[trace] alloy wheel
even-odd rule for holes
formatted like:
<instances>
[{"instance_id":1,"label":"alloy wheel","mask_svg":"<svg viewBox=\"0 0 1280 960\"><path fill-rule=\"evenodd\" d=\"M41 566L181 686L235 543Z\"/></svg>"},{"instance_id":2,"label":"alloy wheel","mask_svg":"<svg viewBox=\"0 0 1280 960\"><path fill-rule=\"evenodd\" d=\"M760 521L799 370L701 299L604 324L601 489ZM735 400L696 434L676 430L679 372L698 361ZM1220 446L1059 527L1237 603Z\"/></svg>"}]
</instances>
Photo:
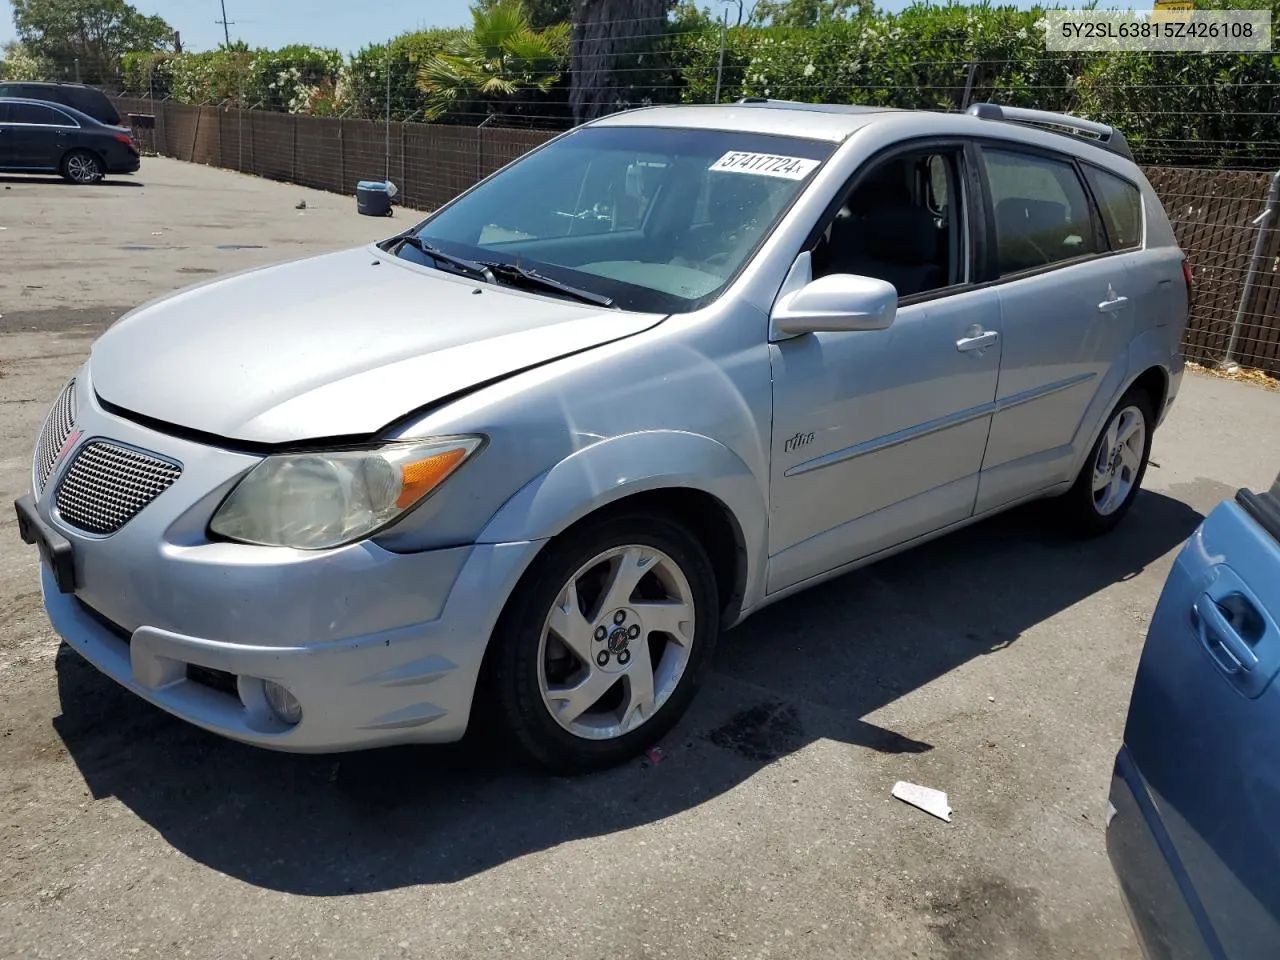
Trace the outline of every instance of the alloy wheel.
<instances>
[{"instance_id":1,"label":"alloy wheel","mask_svg":"<svg viewBox=\"0 0 1280 960\"><path fill-rule=\"evenodd\" d=\"M538 654L539 684L544 705L559 725L576 736L592 740L616 739L640 727L658 712L675 691L689 663L696 628L696 610L689 579L672 558L654 547L633 544L609 548L582 565L563 585L542 626Z\"/></svg>"},{"instance_id":2,"label":"alloy wheel","mask_svg":"<svg viewBox=\"0 0 1280 960\"><path fill-rule=\"evenodd\" d=\"M68 176L77 183L93 183L100 177L98 165L92 157L82 154L76 154L68 159L67 164Z\"/></svg>"},{"instance_id":3,"label":"alloy wheel","mask_svg":"<svg viewBox=\"0 0 1280 960\"><path fill-rule=\"evenodd\" d=\"M1143 412L1136 406L1129 405L1123 408L1115 414L1102 437L1093 465L1092 494L1094 508L1100 516L1110 516L1127 501L1139 477L1146 440L1146 421Z\"/></svg>"}]
</instances>

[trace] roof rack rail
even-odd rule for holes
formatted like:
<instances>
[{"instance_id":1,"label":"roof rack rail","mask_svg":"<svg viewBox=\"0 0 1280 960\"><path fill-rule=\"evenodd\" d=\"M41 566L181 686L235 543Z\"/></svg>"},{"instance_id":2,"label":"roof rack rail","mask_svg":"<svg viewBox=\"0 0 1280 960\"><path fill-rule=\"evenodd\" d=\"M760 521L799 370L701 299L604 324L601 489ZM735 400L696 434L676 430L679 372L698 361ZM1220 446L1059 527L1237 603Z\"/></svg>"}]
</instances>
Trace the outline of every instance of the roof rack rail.
<instances>
[{"instance_id":1,"label":"roof rack rail","mask_svg":"<svg viewBox=\"0 0 1280 960\"><path fill-rule=\"evenodd\" d=\"M994 103L985 102L972 104L966 112L970 115L986 120L1010 122L1033 126L1050 128L1051 132L1060 133L1100 147L1131 161L1134 157L1122 133L1110 125L1074 117L1067 114L1032 109L1002 106Z\"/></svg>"}]
</instances>

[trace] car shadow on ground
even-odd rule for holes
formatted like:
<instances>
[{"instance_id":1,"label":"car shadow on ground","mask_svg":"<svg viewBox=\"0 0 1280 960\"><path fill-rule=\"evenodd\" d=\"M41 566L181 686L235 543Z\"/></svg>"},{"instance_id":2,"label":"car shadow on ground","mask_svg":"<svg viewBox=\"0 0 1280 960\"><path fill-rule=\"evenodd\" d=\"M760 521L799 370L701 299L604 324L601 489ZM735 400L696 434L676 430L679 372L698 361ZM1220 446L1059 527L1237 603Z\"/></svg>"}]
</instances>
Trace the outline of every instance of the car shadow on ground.
<instances>
[{"instance_id":1,"label":"car shadow on ground","mask_svg":"<svg viewBox=\"0 0 1280 960\"><path fill-rule=\"evenodd\" d=\"M521 767L488 738L445 747L399 748L327 757L276 754L230 743L178 721L124 691L63 646L56 662L63 715L53 722L95 797L115 796L184 855L257 886L307 895L330 896L457 880L556 844L658 821L729 791L772 761L823 737L883 752L920 752L932 747L860 718L976 657L999 653L1027 629L1106 587L1134 576L1179 545L1203 518L1192 507L1160 494L1143 492L1120 530L1108 537L1080 543L1046 531L1041 508L1022 509L825 584L768 608L725 636L712 674L688 715L664 743L666 758L659 767L642 758L602 774L569 779L543 776Z\"/></svg>"},{"instance_id":2,"label":"car shadow on ground","mask_svg":"<svg viewBox=\"0 0 1280 960\"><path fill-rule=\"evenodd\" d=\"M4 174L0 176L0 185L25 185L56 184L65 185L68 189L78 186L88 186L93 188L104 187L145 187L145 182L133 179L121 179L121 175L115 175L109 174L95 184L85 185L74 184L59 176L47 175Z\"/></svg>"}]
</instances>

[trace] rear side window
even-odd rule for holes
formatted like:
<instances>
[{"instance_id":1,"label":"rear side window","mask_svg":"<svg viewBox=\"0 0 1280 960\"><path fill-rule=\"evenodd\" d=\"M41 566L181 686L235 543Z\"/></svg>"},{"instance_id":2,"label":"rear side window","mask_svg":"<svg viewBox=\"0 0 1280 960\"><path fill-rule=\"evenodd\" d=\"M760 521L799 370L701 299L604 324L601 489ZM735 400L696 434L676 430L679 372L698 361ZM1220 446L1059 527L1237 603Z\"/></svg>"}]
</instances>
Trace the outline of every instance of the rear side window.
<instances>
[{"instance_id":1,"label":"rear side window","mask_svg":"<svg viewBox=\"0 0 1280 960\"><path fill-rule=\"evenodd\" d=\"M20 104L10 104L9 119L10 123L56 125L63 122L62 117L53 108L43 105L18 103Z\"/></svg>"},{"instance_id":2,"label":"rear side window","mask_svg":"<svg viewBox=\"0 0 1280 960\"><path fill-rule=\"evenodd\" d=\"M1041 156L1013 151L984 149L982 153L995 216L998 272L1002 276L1100 252L1099 235L1084 187L1071 163Z\"/></svg>"},{"instance_id":3,"label":"rear side window","mask_svg":"<svg viewBox=\"0 0 1280 960\"><path fill-rule=\"evenodd\" d=\"M1140 246L1142 242L1142 219L1141 194L1137 187L1125 180L1097 168L1085 166L1085 174L1099 207L1110 245L1113 250L1132 249Z\"/></svg>"}]
</instances>

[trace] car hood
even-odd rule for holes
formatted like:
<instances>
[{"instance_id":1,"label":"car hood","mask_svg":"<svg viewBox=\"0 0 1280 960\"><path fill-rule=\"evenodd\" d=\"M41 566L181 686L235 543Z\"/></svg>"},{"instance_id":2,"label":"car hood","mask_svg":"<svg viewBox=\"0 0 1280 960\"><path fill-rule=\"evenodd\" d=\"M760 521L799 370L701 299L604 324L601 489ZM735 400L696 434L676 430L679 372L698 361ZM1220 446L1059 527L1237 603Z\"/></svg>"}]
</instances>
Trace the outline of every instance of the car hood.
<instances>
[{"instance_id":1,"label":"car hood","mask_svg":"<svg viewBox=\"0 0 1280 960\"><path fill-rule=\"evenodd\" d=\"M659 323L664 316L603 309L468 280L405 261L371 247L329 254L221 278L148 303L124 317L92 346L91 379L100 398L122 410L229 439L272 444L322 438L372 434L412 411L480 384L642 331Z\"/></svg>"}]
</instances>

